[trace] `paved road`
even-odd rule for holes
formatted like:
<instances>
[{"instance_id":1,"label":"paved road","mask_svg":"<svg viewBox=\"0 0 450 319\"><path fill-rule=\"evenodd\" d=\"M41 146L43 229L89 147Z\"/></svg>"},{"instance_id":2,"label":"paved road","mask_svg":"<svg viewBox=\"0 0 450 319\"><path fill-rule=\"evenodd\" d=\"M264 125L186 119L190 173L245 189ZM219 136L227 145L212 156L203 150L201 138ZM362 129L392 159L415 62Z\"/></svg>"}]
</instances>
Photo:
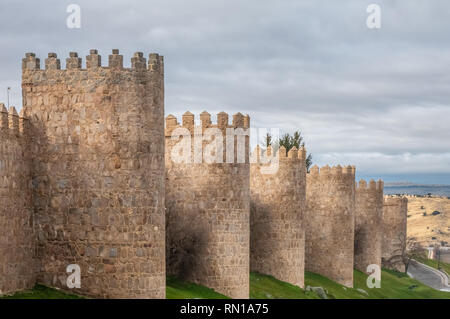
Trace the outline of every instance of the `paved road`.
<instances>
[{"instance_id":1,"label":"paved road","mask_svg":"<svg viewBox=\"0 0 450 319\"><path fill-rule=\"evenodd\" d=\"M438 271L420 263L414 260L412 260L409 266L408 270L408 274L413 278L421 282L426 285L438 290L449 291L450 293L450 286L448 286L448 278L442 273Z\"/></svg>"}]
</instances>

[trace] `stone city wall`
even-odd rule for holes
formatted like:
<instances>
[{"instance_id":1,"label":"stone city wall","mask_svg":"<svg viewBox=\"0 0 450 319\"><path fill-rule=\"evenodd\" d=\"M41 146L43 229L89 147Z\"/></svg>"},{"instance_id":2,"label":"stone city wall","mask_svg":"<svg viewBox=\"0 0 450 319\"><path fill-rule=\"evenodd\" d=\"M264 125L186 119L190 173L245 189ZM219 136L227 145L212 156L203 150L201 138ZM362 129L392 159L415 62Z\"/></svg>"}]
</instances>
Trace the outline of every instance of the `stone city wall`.
<instances>
[{"instance_id":1,"label":"stone city wall","mask_svg":"<svg viewBox=\"0 0 450 319\"><path fill-rule=\"evenodd\" d=\"M105 298L165 298L164 157L164 83L163 58L156 54L149 54L148 64L142 53L136 53L131 61L131 69L123 68L123 56L115 49L109 57L108 67L101 66L101 57L95 49L86 58L86 68L82 68L82 60L77 53L70 53L70 57L66 59L66 69L61 69L61 64L55 53L50 53L45 61L45 69L41 69L39 59L31 52L23 60L23 72L22 81L24 109L31 122L33 132L32 155L32 181L34 189L34 209L38 246L39 271L37 280L46 285L67 289L66 282L67 275L66 268L69 264L78 264L81 268L81 288L74 291L86 295Z\"/></svg>"},{"instance_id":2,"label":"stone city wall","mask_svg":"<svg viewBox=\"0 0 450 319\"><path fill-rule=\"evenodd\" d=\"M20 290L32 288L35 282L35 239L33 227L32 201L29 142L29 129L28 120L24 118L22 112L20 118L14 107L10 107L9 114L4 104L0 104L0 295L7 294Z\"/></svg>"},{"instance_id":3,"label":"stone city wall","mask_svg":"<svg viewBox=\"0 0 450 319\"><path fill-rule=\"evenodd\" d=\"M405 254L407 237L407 211L408 199L404 197L385 197L383 209L382 228L382 267L396 270L404 272L405 268L402 257Z\"/></svg>"},{"instance_id":4,"label":"stone city wall","mask_svg":"<svg viewBox=\"0 0 450 319\"><path fill-rule=\"evenodd\" d=\"M294 146L286 155L286 149L281 146L275 157L271 155L272 151L270 147L262 155L259 146L253 154L254 159L251 163L250 182L251 204L250 267L252 271L270 275L278 279L304 288L304 253L305 248L303 218L306 206L306 170L305 159L306 153L304 149L297 150ZM274 171L265 171L269 168L265 158L269 158L279 167Z\"/></svg>"},{"instance_id":5,"label":"stone city wall","mask_svg":"<svg viewBox=\"0 0 450 319\"><path fill-rule=\"evenodd\" d=\"M305 269L325 276L341 284L349 287L353 287L354 245L355 190L355 168L350 166L343 168L339 166L333 167L325 166L320 169L315 165L307 176L307 182L306 193L307 205L305 217L305 228L306 232L305 241Z\"/></svg>"},{"instance_id":6,"label":"stone city wall","mask_svg":"<svg viewBox=\"0 0 450 319\"><path fill-rule=\"evenodd\" d=\"M355 244L354 248L355 252L355 268L363 272L367 272L367 266L374 264L381 267L381 247L382 233L381 229L382 225L383 197L383 182L371 180L368 185L366 181L361 180L356 188L355 223Z\"/></svg>"},{"instance_id":7,"label":"stone city wall","mask_svg":"<svg viewBox=\"0 0 450 319\"><path fill-rule=\"evenodd\" d=\"M193 113L187 112L183 115L181 126L171 114L166 119L166 192L167 236L167 272L189 281L204 285L233 298L249 298L249 215L250 211L249 164L249 138L244 136L243 149L238 150L238 137L225 138L227 130L243 130L249 128L249 117L239 113L234 115L232 125L229 124L228 115L222 112L217 115L217 124L211 123L211 116L205 111L200 116L201 124L196 126ZM209 140L203 136L209 131L215 136ZM243 155L242 161L238 162L238 154ZM194 152L199 147L200 151Z\"/></svg>"}]
</instances>

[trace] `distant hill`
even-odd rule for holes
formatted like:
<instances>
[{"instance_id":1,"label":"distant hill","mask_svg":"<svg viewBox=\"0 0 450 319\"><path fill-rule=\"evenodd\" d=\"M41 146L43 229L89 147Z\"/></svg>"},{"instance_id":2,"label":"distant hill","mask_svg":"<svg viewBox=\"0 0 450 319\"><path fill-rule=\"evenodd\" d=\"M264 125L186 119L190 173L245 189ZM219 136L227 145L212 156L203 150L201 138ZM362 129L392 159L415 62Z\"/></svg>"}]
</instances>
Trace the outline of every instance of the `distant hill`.
<instances>
[{"instance_id":1,"label":"distant hill","mask_svg":"<svg viewBox=\"0 0 450 319\"><path fill-rule=\"evenodd\" d=\"M420 184L408 182L385 182L384 185L386 187L446 187L450 186L450 185L440 184Z\"/></svg>"},{"instance_id":2,"label":"distant hill","mask_svg":"<svg viewBox=\"0 0 450 319\"><path fill-rule=\"evenodd\" d=\"M420 243L423 246L428 246L436 244L443 246L450 246L450 199L443 197L425 197L407 196L408 200L408 208L407 231L408 237L414 238L415 241ZM434 212L439 212L439 214L433 213Z\"/></svg>"}]
</instances>

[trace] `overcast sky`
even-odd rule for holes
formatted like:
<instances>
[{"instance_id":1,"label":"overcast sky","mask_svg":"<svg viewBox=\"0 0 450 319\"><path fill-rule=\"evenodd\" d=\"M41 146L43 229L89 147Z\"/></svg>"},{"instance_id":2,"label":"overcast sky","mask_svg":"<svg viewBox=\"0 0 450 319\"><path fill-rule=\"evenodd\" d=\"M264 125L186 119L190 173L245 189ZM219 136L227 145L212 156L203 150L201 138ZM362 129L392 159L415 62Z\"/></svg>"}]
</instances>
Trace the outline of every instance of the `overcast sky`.
<instances>
[{"instance_id":1,"label":"overcast sky","mask_svg":"<svg viewBox=\"0 0 450 319\"><path fill-rule=\"evenodd\" d=\"M78 1L46 0L34 1L0 0L0 101L6 102L6 86L12 86L11 104L21 107L21 59L26 52L35 52L43 61L49 52L57 52L64 68L69 51L77 51L84 58L92 47L99 50L105 64L112 48L120 49L127 66L134 51L157 52L165 56L166 84L166 114L180 115L187 110L196 113L206 110L213 114L223 111L249 113L253 127L280 128L286 131L301 129L316 164L355 164L361 177L381 177L389 181L450 184L450 2L446 0L370 0L309 0L270 0L178 0ZM381 5L382 29L367 29L367 6L372 3ZM71 2L81 6L81 29L70 29L66 27L67 7Z\"/></svg>"}]
</instances>

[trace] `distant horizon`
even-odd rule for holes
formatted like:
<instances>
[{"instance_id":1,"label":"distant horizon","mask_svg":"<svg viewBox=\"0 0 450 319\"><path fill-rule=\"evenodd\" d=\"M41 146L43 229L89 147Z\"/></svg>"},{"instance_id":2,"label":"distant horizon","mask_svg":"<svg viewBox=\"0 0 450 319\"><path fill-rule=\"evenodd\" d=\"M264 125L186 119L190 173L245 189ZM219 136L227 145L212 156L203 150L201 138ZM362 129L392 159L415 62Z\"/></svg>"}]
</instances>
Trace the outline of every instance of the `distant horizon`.
<instances>
[{"instance_id":1,"label":"distant horizon","mask_svg":"<svg viewBox=\"0 0 450 319\"><path fill-rule=\"evenodd\" d=\"M410 185L404 186L400 185L394 186L385 185L384 190L384 195L394 195L398 194L409 195L415 195L426 196L431 194L433 196L446 197L450 198L450 185L430 185L422 184L420 185Z\"/></svg>"},{"instance_id":2,"label":"distant horizon","mask_svg":"<svg viewBox=\"0 0 450 319\"><path fill-rule=\"evenodd\" d=\"M388 183L384 183L384 187L406 187L404 188L413 187L424 187L422 186L431 187L450 187L450 185L446 184L427 184L419 183L399 182L386 182Z\"/></svg>"},{"instance_id":3,"label":"distant horizon","mask_svg":"<svg viewBox=\"0 0 450 319\"><path fill-rule=\"evenodd\" d=\"M362 179L368 180L372 179L376 180L380 179L384 181L385 186L419 186L423 185L430 186L450 186L450 174L447 173L443 174L428 174L424 173L420 174L380 174L372 173L374 174L357 174L356 178L357 180Z\"/></svg>"}]
</instances>

